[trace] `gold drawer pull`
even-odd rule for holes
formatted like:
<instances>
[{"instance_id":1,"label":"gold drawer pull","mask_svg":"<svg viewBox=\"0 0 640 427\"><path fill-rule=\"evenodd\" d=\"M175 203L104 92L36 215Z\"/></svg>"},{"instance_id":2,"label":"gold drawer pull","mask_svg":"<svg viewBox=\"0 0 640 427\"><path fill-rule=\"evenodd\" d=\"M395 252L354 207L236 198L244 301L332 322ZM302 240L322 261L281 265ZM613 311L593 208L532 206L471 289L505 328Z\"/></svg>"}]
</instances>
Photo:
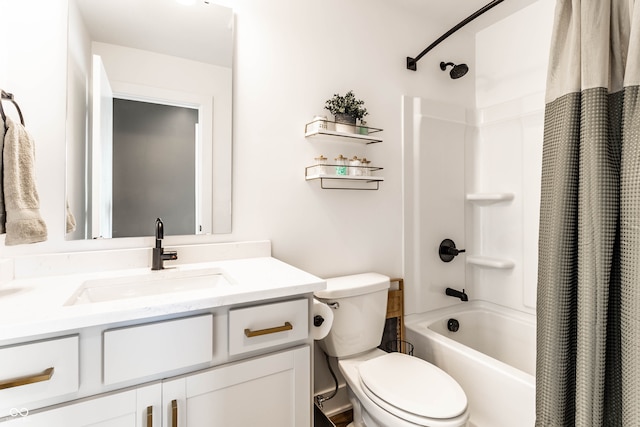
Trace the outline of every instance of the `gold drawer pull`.
<instances>
[{"instance_id":1,"label":"gold drawer pull","mask_svg":"<svg viewBox=\"0 0 640 427\"><path fill-rule=\"evenodd\" d=\"M148 406L147 409L147 427L153 427L153 406Z\"/></svg>"},{"instance_id":2,"label":"gold drawer pull","mask_svg":"<svg viewBox=\"0 0 640 427\"><path fill-rule=\"evenodd\" d=\"M54 368L50 367L41 373L33 375L12 379L8 380L0 381L0 390L5 389L17 387L29 384L41 382L50 380L52 377L54 372Z\"/></svg>"},{"instance_id":3,"label":"gold drawer pull","mask_svg":"<svg viewBox=\"0 0 640 427\"><path fill-rule=\"evenodd\" d=\"M294 329L290 322L286 322L283 326L274 327L260 330L253 331L248 328L244 330L245 335L250 338L253 337L281 332Z\"/></svg>"},{"instance_id":4,"label":"gold drawer pull","mask_svg":"<svg viewBox=\"0 0 640 427\"><path fill-rule=\"evenodd\" d=\"M172 422L171 427L178 427L178 409L177 400L172 400L171 404L172 414Z\"/></svg>"}]
</instances>

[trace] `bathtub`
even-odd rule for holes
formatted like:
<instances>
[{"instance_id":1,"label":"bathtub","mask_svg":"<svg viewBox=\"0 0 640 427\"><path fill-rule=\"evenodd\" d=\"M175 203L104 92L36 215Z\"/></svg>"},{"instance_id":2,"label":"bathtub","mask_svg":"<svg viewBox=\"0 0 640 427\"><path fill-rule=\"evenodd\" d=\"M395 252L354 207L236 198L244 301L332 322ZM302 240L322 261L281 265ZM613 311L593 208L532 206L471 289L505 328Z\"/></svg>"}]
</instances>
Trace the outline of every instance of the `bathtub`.
<instances>
[{"instance_id":1,"label":"bathtub","mask_svg":"<svg viewBox=\"0 0 640 427\"><path fill-rule=\"evenodd\" d=\"M414 355L435 364L457 380L466 393L470 409L470 427L529 427L535 425L535 316L481 301L460 303L451 307L405 317L406 339L414 345ZM456 319L459 324L458 332L451 332L448 328L449 319Z\"/></svg>"}]
</instances>

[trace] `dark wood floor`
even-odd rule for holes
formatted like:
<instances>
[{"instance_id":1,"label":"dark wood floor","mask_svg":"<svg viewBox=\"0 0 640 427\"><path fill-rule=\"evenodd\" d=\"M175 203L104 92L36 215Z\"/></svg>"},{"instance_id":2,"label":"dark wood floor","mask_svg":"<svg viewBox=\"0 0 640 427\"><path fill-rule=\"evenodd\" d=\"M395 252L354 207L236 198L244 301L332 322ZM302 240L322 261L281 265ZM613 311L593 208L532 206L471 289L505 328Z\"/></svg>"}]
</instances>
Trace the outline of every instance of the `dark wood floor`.
<instances>
[{"instance_id":1,"label":"dark wood floor","mask_svg":"<svg viewBox=\"0 0 640 427\"><path fill-rule=\"evenodd\" d=\"M339 414L337 414L330 418L330 420L334 423L336 427L346 427L353 419L353 415L352 410L348 410Z\"/></svg>"}]
</instances>

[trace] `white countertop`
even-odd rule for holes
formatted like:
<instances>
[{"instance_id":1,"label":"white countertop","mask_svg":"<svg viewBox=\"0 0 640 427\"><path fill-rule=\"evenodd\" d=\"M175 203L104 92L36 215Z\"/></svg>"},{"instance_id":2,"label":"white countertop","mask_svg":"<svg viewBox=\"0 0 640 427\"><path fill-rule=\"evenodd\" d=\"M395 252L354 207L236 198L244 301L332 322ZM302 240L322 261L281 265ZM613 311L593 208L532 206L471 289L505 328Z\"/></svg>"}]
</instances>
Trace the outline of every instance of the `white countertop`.
<instances>
[{"instance_id":1,"label":"white countertop","mask_svg":"<svg viewBox=\"0 0 640 427\"><path fill-rule=\"evenodd\" d=\"M95 326L213 308L313 292L325 288L326 281L271 257L256 257L243 259L183 264L175 268L180 270L199 269L221 269L233 284L211 288L92 303L68 305L74 294L87 280L137 276L144 277L164 271L153 272L148 268L132 268L105 272L19 278L0 285L0 345L19 339Z\"/></svg>"}]
</instances>

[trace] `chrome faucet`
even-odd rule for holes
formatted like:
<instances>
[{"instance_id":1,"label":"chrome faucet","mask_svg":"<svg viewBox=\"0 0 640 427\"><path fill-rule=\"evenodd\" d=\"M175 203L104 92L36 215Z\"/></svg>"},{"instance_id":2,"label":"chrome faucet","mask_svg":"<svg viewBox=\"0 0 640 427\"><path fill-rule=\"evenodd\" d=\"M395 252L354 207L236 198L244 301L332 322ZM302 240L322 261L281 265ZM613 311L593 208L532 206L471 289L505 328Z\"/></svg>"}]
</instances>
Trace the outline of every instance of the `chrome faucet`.
<instances>
[{"instance_id":1,"label":"chrome faucet","mask_svg":"<svg viewBox=\"0 0 640 427\"><path fill-rule=\"evenodd\" d=\"M468 295L466 294L464 289L461 291L456 290L451 288L446 288L445 293L448 296L457 297L455 298L460 298L461 301L468 301Z\"/></svg>"},{"instance_id":2,"label":"chrome faucet","mask_svg":"<svg viewBox=\"0 0 640 427\"><path fill-rule=\"evenodd\" d=\"M162 220L157 217L155 225L155 246L152 251L152 270L160 270L164 269L164 260L178 260L177 251L165 251L162 247L162 240L164 237L164 226Z\"/></svg>"}]
</instances>

